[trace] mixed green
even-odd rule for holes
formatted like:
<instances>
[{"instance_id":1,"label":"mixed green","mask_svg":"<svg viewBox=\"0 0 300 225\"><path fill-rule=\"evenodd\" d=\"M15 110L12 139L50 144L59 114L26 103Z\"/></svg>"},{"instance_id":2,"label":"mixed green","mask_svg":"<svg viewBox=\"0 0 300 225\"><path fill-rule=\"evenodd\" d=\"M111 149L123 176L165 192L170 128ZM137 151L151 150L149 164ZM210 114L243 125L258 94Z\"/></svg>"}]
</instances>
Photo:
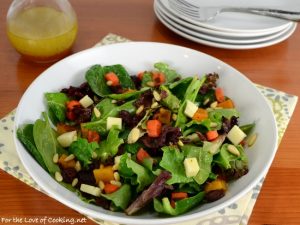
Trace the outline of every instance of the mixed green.
<instances>
[{"instance_id":1,"label":"mixed green","mask_svg":"<svg viewBox=\"0 0 300 225\"><path fill-rule=\"evenodd\" d=\"M149 207L159 213L175 216L186 212L195 206L220 199L226 194L228 182L239 178L248 172L248 161L245 153L246 139L255 124L240 125L238 121L240 114L236 109L233 100L224 94L224 90L218 86L219 75L215 73L184 78L165 63L155 63L153 69L141 72L136 75L130 75L122 65L103 66L94 65L85 74L86 81L78 87L71 86L55 93L45 93L45 100L47 104L47 112L42 112L42 117L31 124L25 124L18 128L17 136L29 152L46 171L65 187L77 193L85 201L113 211L123 211L130 216L145 208L150 211Z\"/></svg>"}]
</instances>

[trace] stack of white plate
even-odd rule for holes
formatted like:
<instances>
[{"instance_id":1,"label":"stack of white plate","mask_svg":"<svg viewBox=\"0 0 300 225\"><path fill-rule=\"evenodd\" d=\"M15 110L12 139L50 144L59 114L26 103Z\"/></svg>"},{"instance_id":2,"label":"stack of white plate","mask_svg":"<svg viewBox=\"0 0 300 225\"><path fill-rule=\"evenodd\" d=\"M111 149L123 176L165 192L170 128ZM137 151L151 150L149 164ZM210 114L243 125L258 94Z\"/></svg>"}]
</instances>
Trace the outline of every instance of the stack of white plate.
<instances>
[{"instance_id":1,"label":"stack of white plate","mask_svg":"<svg viewBox=\"0 0 300 225\"><path fill-rule=\"evenodd\" d=\"M154 10L157 17L165 26L179 35L195 42L210 46L229 49L249 49L265 47L279 43L288 38L296 29L297 23L277 18L243 13L229 13L231 12L222 13L213 20L205 22L201 22L194 19L189 18L184 15L179 13L171 7L168 0L154 0ZM245 6L245 1L229 0L208 1L199 1L187 0L199 6L208 6L207 2L212 6L226 5L227 4L239 7ZM281 1L283 0L264 0L265 7L269 4L273 5L277 3L277 7L284 8L292 5L288 3L293 0ZM252 0L250 4L258 4L262 0ZM251 6L247 0L247 6ZM300 0L297 6L298 8L300 5Z\"/></svg>"}]
</instances>

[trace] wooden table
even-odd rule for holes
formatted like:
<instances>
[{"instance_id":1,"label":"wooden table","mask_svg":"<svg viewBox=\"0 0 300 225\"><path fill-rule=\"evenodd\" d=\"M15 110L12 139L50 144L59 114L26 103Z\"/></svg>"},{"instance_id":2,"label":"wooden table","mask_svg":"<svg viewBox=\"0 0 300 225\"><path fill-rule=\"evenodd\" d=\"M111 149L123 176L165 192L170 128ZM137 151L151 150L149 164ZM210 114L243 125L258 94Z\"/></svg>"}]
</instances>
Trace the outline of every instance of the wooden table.
<instances>
[{"instance_id":1,"label":"wooden table","mask_svg":"<svg viewBox=\"0 0 300 225\"><path fill-rule=\"evenodd\" d=\"M133 40L163 42L186 46L207 53L228 63L249 77L253 82L278 89L294 95L300 96L300 28L287 40L274 46L252 50L228 50L209 47L189 41L175 34L162 25L155 16L153 10L153 1L147 0L71 0L77 13L79 22L79 31L78 38L74 47L75 52L91 47L110 31ZM294 224L300 224L300 151L299 147L300 123L300 109L298 105L288 128L280 145L274 161L268 173L251 217L249 224L274 224L279 225ZM29 63L20 58L19 54L12 48L7 39L5 31L5 16L11 0L0 0L0 7L0 117L4 116L16 107L22 95L31 82L50 65ZM33 216L37 217L50 216L57 217L61 216L79 218L83 218L80 214L26 185L0 170L0 217L24 216L28 217ZM85 224L95 224L88 220Z\"/></svg>"}]
</instances>

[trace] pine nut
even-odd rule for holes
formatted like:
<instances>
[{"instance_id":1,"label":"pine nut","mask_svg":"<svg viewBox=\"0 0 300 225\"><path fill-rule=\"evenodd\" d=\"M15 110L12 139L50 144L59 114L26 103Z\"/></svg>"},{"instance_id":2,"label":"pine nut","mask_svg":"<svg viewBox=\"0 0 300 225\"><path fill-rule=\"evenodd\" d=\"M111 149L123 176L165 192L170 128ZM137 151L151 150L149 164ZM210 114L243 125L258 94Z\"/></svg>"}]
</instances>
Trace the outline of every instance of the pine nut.
<instances>
[{"instance_id":1,"label":"pine nut","mask_svg":"<svg viewBox=\"0 0 300 225\"><path fill-rule=\"evenodd\" d=\"M132 144L136 142L139 138L141 133L139 129L135 127L136 128L133 128L130 132L128 136L128 141L127 139L128 144Z\"/></svg>"},{"instance_id":2,"label":"pine nut","mask_svg":"<svg viewBox=\"0 0 300 225\"><path fill-rule=\"evenodd\" d=\"M208 98L207 97L203 103L203 105L205 105L209 103L210 99Z\"/></svg>"},{"instance_id":3,"label":"pine nut","mask_svg":"<svg viewBox=\"0 0 300 225\"><path fill-rule=\"evenodd\" d=\"M105 83L109 86L110 86L114 83L112 81L108 81Z\"/></svg>"},{"instance_id":4,"label":"pine nut","mask_svg":"<svg viewBox=\"0 0 300 225\"><path fill-rule=\"evenodd\" d=\"M160 95L157 91L153 91L153 95L155 100L158 101L162 100L161 99L161 96Z\"/></svg>"},{"instance_id":5,"label":"pine nut","mask_svg":"<svg viewBox=\"0 0 300 225\"><path fill-rule=\"evenodd\" d=\"M96 117L97 118L99 118L101 116L101 112L95 107L93 108L94 114Z\"/></svg>"},{"instance_id":6,"label":"pine nut","mask_svg":"<svg viewBox=\"0 0 300 225\"><path fill-rule=\"evenodd\" d=\"M234 155L239 156L240 156L240 153L237 148L233 145L228 145L227 150Z\"/></svg>"},{"instance_id":7,"label":"pine nut","mask_svg":"<svg viewBox=\"0 0 300 225\"><path fill-rule=\"evenodd\" d=\"M55 177L56 181L61 182L63 181L63 178L60 172L56 171L58 172L55 172Z\"/></svg>"},{"instance_id":8,"label":"pine nut","mask_svg":"<svg viewBox=\"0 0 300 225\"><path fill-rule=\"evenodd\" d=\"M114 172L113 176L114 174L114 178L116 181L120 181L120 176L118 172Z\"/></svg>"},{"instance_id":9,"label":"pine nut","mask_svg":"<svg viewBox=\"0 0 300 225\"><path fill-rule=\"evenodd\" d=\"M257 137L257 133L253 133L255 134L251 134L247 139L247 144L250 148L253 144L254 146L254 144L256 141Z\"/></svg>"},{"instance_id":10,"label":"pine nut","mask_svg":"<svg viewBox=\"0 0 300 225\"><path fill-rule=\"evenodd\" d=\"M78 178L74 178L71 185L74 187L76 186L78 182Z\"/></svg>"},{"instance_id":11,"label":"pine nut","mask_svg":"<svg viewBox=\"0 0 300 225\"><path fill-rule=\"evenodd\" d=\"M145 84L147 84L147 86L154 87L155 85L156 84L152 81L149 81Z\"/></svg>"},{"instance_id":12,"label":"pine nut","mask_svg":"<svg viewBox=\"0 0 300 225\"><path fill-rule=\"evenodd\" d=\"M75 165L75 169L78 173L81 169L81 165L79 161L77 161Z\"/></svg>"},{"instance_id":13,"label":"pine nut","mask_svg":"<svg viewBox=\"0 0 300 225\"><path fill-rule=\"evenodd\" d=\"M177 144L182 147L183 146L185 145L183 143L180 139Z\"/></svg>"},{"instance_id":14,"label":"pine nut","mask_svg":"<svg viewBox=\"0 0 300 225\"><path fill-rule=\"evenodd\" d=\"M144 105L143 105L139 106L139 107L136 111L136 115L140 114L144 109Z\"/></svg>"},{"instance_id":15,"label":"pine nut","mask_svg":"<svg viewBox=\"0 0 300 225\"><path fill-rule=\"evenodd\" d=\"M95 159L96 159L98 155L96 154L98 153L94 152L92 154L92 158Z\"/></svg>"},{"instance_id":16,"label":"pine nut","mask_svg":"<svg viewBox=\"0 0 300 225\"><path fill-rule=\"evenodd\" d=\"M121 185L121 182L113 180L112 180L109 182L113 185L117 185L115 186L121 187L122 183Z\"/></svg>"},{"instance_id":17,"label":"pine nut","mask_svg":"<svg viewBox=\"0 0 300 225\"><path fill-rule=\"evenodd\" d=\"M113 104L117 103L117 100L114 99L110 102Z\"/></svg>"},{"instance_id":18,"label":"pine nut","mask_svg":"<svg viewBox=\"0 0 300 225\"><path fill-rule=\"evenodd\" d=\"M58 163L59 156L56 152L56 154L54 154L53 159L53 161L54 163Z\"/></svg>"},{"instance_id":19,"label":"pine nut","mask_svg":"<svg viewBox=\"0 0 300 225\"><path fill-rule=\"evenodd\" d=\"M177 119L177 114L172 114L172 118L175 122Z\"/></svg>"},{"instance_id":20,"label":"pine nut","mask_svg":"<svg viewBox=\"0 0 300 225\"><path fill-rule=\"evenodd\" d=\"M210 125L211 128L215 128L219 125L215 122L211 122Z\"/></svg>"},{"instance_id":21,"label":"pine nut","mask_svg":"<svg viewBox=\"0 0 300 225\"><path fill-rule=\"evenodd\" d=\"M99 188L102 190L103 190L105 186L104 182L100 180L98 184Z\"/></svg>"},{"instance_id":22,"label":"pine nut","mask_svg":"<svg viewBox=\"0 0 300 225\"><path fill-rule=\"evenodd\" d=\"M151 108L153 109L158 107L159 106L158 102L154 102L153 104L152 102Z\"/></svg>"},{"instance_id":23,"label":"pine nut","mask_svg":"<svg viewBox=\"0 0 300 225\"><path fill-rule=\"evenodd\" d=\"M64 161L65 162L67 162L73 160L75 158L74 154L71 154L65 158Z\"/></svg>"},{"instance_id":24,"label":"pine nut","mask_svg":"<svg viewBox=\"0 0 300 225\"><path fill-rule=\"evenodd\" d=\"M210 107L212 108L216 108L218 104L218 102L216 101L212 103L211 103Z\"/></svg>"},{"instance_id":25,"label":"pine nut","mask_svg":"<svg viewBox=\"0 0 300 225\"><path fill-rule=\"evenodd\" d=\"M112 170L115 171L119 169L119 165L116 164L112 166Z\"/></svg>"}]
</instances>

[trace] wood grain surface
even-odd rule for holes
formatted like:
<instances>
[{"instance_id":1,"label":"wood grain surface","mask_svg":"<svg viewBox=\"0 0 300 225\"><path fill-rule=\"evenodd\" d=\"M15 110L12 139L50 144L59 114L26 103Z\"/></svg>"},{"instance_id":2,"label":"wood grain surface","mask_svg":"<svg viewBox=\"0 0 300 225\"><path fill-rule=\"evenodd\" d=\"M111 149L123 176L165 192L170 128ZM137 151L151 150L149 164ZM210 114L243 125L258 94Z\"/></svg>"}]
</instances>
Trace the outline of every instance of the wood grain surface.
<instances>
[{"instance_id":1,"label":"wood grain surface","mask_svg":"<svg viewBox=\"0 0 300 225\"><path fill-rule=\"evenodd\" d=\"M198 50L223 60L243 73L254 82L267 86L295 95L300 96L300 28L287 40L279 44L269 47L251 50L230 50L214 48L191 42L175 34L162 25L155 16L153 9L153 0L71 0L77 14L79 23L79 34L72 52L77 52L92 46L108 33L119 34L132 40L162 42L184 46ZM254 225L258 224L295 225L300 224L300 150L299 145L300 125L300 108L298 104L277 153L274 161L268 173L248 224ZM8 42L5 29L6 15L11 0L0 0L0 117L4 116L16 107L23 93L33 80L51 64L35 64L24 61ZM11 218L15 216L27 218L31 216L41 217L46 216L78 218L83 218L80 214L26 185L0 170L0 217ZM94 224L91 220L83 224ZM4 224L16 224L16 222L8 222Z\"/></svg>"}]
</instances>

